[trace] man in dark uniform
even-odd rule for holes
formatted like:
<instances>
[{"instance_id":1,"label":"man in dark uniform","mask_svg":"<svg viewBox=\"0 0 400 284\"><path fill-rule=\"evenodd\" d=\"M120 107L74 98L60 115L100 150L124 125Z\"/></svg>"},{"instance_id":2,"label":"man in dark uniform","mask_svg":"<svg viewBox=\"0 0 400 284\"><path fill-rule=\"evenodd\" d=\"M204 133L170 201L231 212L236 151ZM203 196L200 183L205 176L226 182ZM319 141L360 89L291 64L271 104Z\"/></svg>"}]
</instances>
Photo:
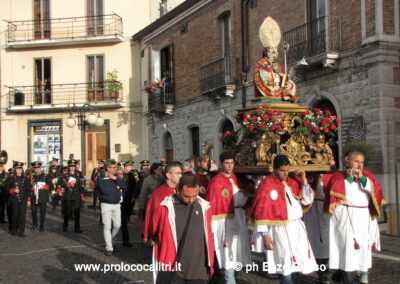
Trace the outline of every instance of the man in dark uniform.
<instances>
[{"instance_id":1,"label":"man in dark uniform","mask_svg":"<svg viewBox=\"0 0 400 284\"><path fill-rule=\"evenodd\" d=\"M44 232L44 225L47 206L47 202L49 201L49 187L46 183L46 176L42 172L41 168L42 164L40 161L36 161L30 164L33 169L33 171L28 178L28 187L31 191L31 202L32 222L32 226L31 230L33 231L37 228L38 224L37 217L37 211L40 210L40 229L39 227L40 232Z\"/></svg>"},{"instance_id":2,"label":"man in dark uniform","mask_svg":"<svg viewBox=\"0 0 400 284\"><path fill-rule=\"evenodd\" d=\"M63 227L63 231L67 233L69 220L73 213L74 218L75 226L75 233L82 233L82 230L80 228L80 207L83 196L81 181L81 179L76 169L77 160L68 160L68 171L61 180L61 185L63 189L62 198L62 209L64 220Z\"/></svg>"},{"instance_id":3,"label":"man in dark uniform","mask_svg":"<svg viewBox=\"0 0 400 284\"><path fill-rule=\"evenodd\" d=\"M104 161L103 160L101 165L101 163L98 164L103 166L96 172L96 173L93 178L94 183L95 183L94 187L94 191L97 191L98 193L98 198L99 196L100 198L100 194L99 181L105 176ZM103 225L101 209L101 199L99 198L99 207L100 211L99 218L99 225ZM94 202L93 204L95 204ZM93 176L93 173L92 174Z\"/></svg>"},{"instance_id":4,"label":"man in dark uniform","mask_svg":"<svg viewBox=\"0 0 400 284\"><path fill-rule=\"evenodd\" d=\"M0 223L6 223L5 218L6 206L8 203L8 193L5 187L6 186L6 182L8 175L5 169L4 160L1 156L0 158Z\"/></svg>"},{"instance_id":5,"label":"man in dark uniform","mask_svg":"<svg viewBox=\"0 0 400 284\"><path fill-rule=\"evenodd\" d=\"M140 168L139 179L137 183L133 198L136 200L137 200L140 194L143 181L150 173L150 162L147 160L143 160L139 163L141 164Z\"/></svg>"},{"instance_id":6,"label":"man in dark uniform","mask_svg":"<svg viewBox=\"0 0 400 284\"><path fill-rule=\"evenodd\" d=\"M64 175L68 173L68 166L63 166L62 169L62 175Z\"/></svg>"},{"instance_id":7,"label":"man in dark uniform","mask_svg":"<svg viewBox=\"0 0 400 284\"><path fill-rule=\"evenodd\" d=\"M85 191L86 184L85 177L82 171L80 171L80 160L74 160L76 163L76 169L77 175L79 178L81 182L82 193L84 194L86 190ZM83 197L82 202L84 202L84 198Z\"/></svg>"},{"instance_id":8,"label":"man in dark uniform","mask_svg":"<svg viewBox=\"0 0 400 284\"><path fill-rule=\"evenodd\" d=\"M164 169L167 163L166 164L166 159L165 158L161 158L160 161L160 163L162 167L162 168L164 172Z\"/></svg>"},{"instance_id":9,"label":"man in dark uniform","mask_svg":"<svg viewBox=\"0 0 400 284\"><path fill-rule=\"evenodd\" d=\"M98 165L97 167L93 169L91 176L91 180L94 184L93 193L93 204L92 208L94 211L97 207L97 202L99 195L99 188L96 182L96 178L97 179L99 175L104 176L104 161L100 159L98 159ZM99 206L100 208L100 203Z\"/></svg>"},{"instance_id":10,"label":"man in dark uniform","mask_svg":"<svg viewBox=\"0 0 400 284\"><path fill-rule=\"evenodd\" d=\"M59 183L60 175L58 171L58 166L54 164L49 167L49 172L47 176L46 177L46 183L49 187L49 191L51 195L52 199L52 205L54 211L60 200L60 196L59 194L60 190L56 190L59 189Z\"/></svg>"},{"instance_id":11,"label":"man in dark uniform","mask_svg":"<svg viewBox=\"0 0 400 284\"><path fill-rule=\"evenodd\" d=\"M143 160L140 162L141 166L141 172L142 170L142 169L146 167L149 168L150 168L150 161L148 160Z\"/></svg>"},{"instance_id":12,"label":"man in dark uniform","mask_svg":"<svg viewBox=\"0 0 400 284\"><path fill-rule=\"evenodd\" d=\"M133 171L133 167L134 161L128 161L124 163L124 169L122 177L123 181L127 183L127 189L122 191L123 197L122 195L123 200L121 206L121 227L123 238L123 246L128 247L132 247L132 245L129 241L128 222L130 216L132 212L134 203L133 194L135 190L136 182L135 176ZM117 175L119 176L121 170L117 170Z\"/></svg>"},{"instance_id":13,"label":"man in dark uniform","mask_svg":"<svg viewBox=\"0 0 400 284\"><path fill-rule=\"evenodd\" d=\"M49 168L52 166L54 166L56 170L57 174L62 174L62 167L63 166L59 165L59 159L55 157L53 157L50 163L50 167Z\"/></svg>"},{"instance_id":14,"label":"man in dark uniform","mask_svg":"<svg viewBox=\"0 0 400 284\"><path fill-rule=\"evenodd\" d=\"M13 166L15 173L10 175L7 181L7 189L9 193L9 201L11 208L11 217L10 219L11 227L10 231L12 235L17 235L17 231L19 231L19 236L23 237L25 236L24 232L25 228L26 212L30 191L27 185L27 181L25 178L23 168L24 163L16 161L15 160Z\"/></svg>"},{"instance_id":15,"label":"man in dark uniform","mask_svg":"<svg viewBox=\"0 0 400 284\"><path fill-rule=\"evenodd\" d=\"M124 176L126 177L127 183L127 191L128 196L127 197L130 201L130 206L129 204L127 215L128 213L128 222L132 213L135 203L134 195L136 191L136 187L137 183L139 180L139 172L135 169L134 168L134 161L130 160L123 164L124 166Z\"/></svg>"}]
</instances>

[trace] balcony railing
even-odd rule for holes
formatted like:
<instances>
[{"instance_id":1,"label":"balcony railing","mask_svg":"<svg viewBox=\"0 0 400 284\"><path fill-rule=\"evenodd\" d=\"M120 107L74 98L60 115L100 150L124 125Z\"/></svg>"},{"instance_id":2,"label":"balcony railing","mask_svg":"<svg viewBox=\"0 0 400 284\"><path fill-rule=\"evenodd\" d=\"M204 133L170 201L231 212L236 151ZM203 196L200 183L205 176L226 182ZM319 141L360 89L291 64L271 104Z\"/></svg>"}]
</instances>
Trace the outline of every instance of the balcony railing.
<instances>
[{"instance_id":1,"label":"balcony railing","mask_svg":"<svg viewBox=\"0 0 400 284\"><path fill-rule=\"evenodd\" d=\"M175 96L174 87L173 83L165 82L163 87L161 88L157 88L155 91L148 94L148 101L149 111L152 112L160 112L172 114L171 112L173 107L175 104Z\"/></svg>"},{"instance_id":2,"label":"balcony railing","mask_svg":"<svg viewBox=\"0 0 400 284\"><path fill-rule=\"evenodd\" d=\"M220 90L224 88L228 85L234 84L232 76L232 63L230 57L225 57L200 68L200 87L201 93L205 94L214 91Z\"/></svg>"},{"instance_id":3,"label":"balcony railing","mask_svg":"<svg viewBox=\"0 0 400 284\"><path fill-rule=\"evenodd\" d=\"M59 18L44 20L8 21L7 42L10 45L21 43L44 40L64 40L74 41L93 37L122 36L123 31L122 18L116 14L82 17Z\"/></svg>"},{"instance_id":4,"label":"balcony railing","mask_svg":"<svg viewBox=\"0 0 400 284\"><path fill-rule=\"evenodd\" d=\"M88 103L92 103L101 105L105 107L110 106L115 106L121 103L122 99L122 90L117 94L108 92L107 83L103 82L97 82L95 83L58 84L49 85L43 84L31 86L17 86L9 87L8 98L8 111L19 110L54 108L59 108Z\"/></svg>"},{"instance_id":5,"label":"balcony railing","mask_svg":"<svg viewBox=\"0 0 400 284\"><path fill-rule=\"evenodd\" d=\"M300 26L288 31L283 34L283 40L287 42L290 47L287 56L288 65L289 64L296 62L305 57L307 58L327 53L338 52L341 50L341 17L324 16L313 21Z\"/></svg>"}]
</instances>

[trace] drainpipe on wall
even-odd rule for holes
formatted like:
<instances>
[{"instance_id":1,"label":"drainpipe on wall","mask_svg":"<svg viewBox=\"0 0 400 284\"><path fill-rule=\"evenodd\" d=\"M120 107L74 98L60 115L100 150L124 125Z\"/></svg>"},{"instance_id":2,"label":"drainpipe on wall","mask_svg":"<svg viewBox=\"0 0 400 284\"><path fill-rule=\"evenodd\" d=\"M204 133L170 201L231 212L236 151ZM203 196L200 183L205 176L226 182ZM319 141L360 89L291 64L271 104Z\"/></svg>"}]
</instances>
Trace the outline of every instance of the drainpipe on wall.
<instances>
[{"instance_id":1,"label":"drainpipe on wall","mask_svg":"<svg viewBox=\"0 0 400 284\"><path fill-rule=\"evenodd\" d=\"M2 87L1 89L2 83L1 60L1 51L0 53L0 149L2 149L1 137L2 137L1 133L2 119L2 96L3 98L2 93Z\"/></svg>"},{"instance_id":2,"label":"drainpipe on wall","mask_svg":"<svg viewBox=\"0 0 400 284\"><path fill-rule=\"evenodd\" d=\"M245 108L247 103L246 98L246 94L247 78L249 70L249 55L248 34L249 36L248 27L249 23L248 18L248 6L255 7L257 2L256 0L242 0L241 11L241 24L242 46L242 77L241 75L242 81L242 107Z\"/></svg>"}]
</instances>

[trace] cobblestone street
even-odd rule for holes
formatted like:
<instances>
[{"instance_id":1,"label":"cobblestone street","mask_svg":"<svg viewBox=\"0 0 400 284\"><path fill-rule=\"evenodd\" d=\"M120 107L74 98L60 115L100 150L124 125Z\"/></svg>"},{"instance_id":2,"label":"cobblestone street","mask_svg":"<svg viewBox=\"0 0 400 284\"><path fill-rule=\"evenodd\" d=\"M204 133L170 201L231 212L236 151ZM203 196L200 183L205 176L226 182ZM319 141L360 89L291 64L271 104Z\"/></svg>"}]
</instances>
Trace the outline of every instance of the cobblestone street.
<instances>
[{"instance_id":1,"label":"cobblestone street","mask_svg":"<svg viewBox=\"0 0 400 284\"><path fill-rule=\"evenodd\" d=\"M151 249L143 245L140 238L142 223L134 217L129 227L130 235L133 247L129 248L122 247L121 235L118 235L117 250L112 257L105 256L102 228L99 224L99 210L85 209L81 214L82 234L73 233L73 223L66 234L62 230L62 221L59 207L54 211L49 206L46 218L46 231L42 233L36 231L30 232L31 223L30 208L28 210L25 238L11 236L8 232L8 224L0 224L0 236L1 240L0 249L0 283L114 283L152 283L152 272L117 271L101 272L77 272L74 264L120 264L121 262L129 264L151 264ZM396 283L400 275L400 250L399 237L382 236L382 252L373 258L373 268L370 273L370 283ZM267 279L262 271L249 273L241 272L238 276L238 283L279 283L278 280ZM311 275L306 277L297 279L297 283L318 283L316 275ZM254 260L261 267L262 257L254 255Z\"/></svg>"}]
</instances>

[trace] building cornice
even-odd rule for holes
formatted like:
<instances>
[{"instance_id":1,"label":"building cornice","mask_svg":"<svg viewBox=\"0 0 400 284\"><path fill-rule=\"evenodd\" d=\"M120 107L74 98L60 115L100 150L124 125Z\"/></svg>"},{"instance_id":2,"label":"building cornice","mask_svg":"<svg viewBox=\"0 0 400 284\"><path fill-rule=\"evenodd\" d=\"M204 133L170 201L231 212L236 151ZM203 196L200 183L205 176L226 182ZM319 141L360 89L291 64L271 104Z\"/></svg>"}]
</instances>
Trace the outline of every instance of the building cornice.
<instances>
[{"instance_id":1,"label":"building cornice","mask_svg":"<svg viewBox=\"0 0 400 284\"><path fill-rule=\"evenodd\" d=\"M187 0L175 8L165 15L132 36L132 41L139 41L146 42L156 37L175 25L182 21L188 17L213 1L214 0Z\"/></svg>"}]
</instances>

